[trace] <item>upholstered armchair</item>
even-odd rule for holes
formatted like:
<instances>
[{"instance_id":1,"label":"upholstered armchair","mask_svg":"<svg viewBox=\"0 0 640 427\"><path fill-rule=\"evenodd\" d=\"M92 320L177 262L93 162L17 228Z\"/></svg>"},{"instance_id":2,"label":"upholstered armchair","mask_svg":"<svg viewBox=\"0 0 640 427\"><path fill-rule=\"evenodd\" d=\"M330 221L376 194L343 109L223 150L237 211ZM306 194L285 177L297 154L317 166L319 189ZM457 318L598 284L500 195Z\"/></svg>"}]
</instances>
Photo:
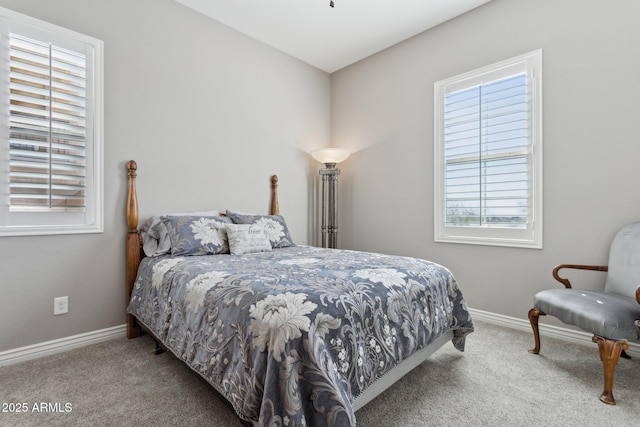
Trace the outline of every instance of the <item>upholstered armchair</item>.
<instances>
[{"instance_id":1,"label":"upholstered armchair","mask_svg":"<svg viewBox=\"0 0 640 427\"><path fill-rule=\"evenodd\" d=\"M604 390L600 397L600 401L610 404L615 404L612 390L614 371L620 357L627 358L628 340L640 341L640 222L626 226L618 232L611 245L608 266L598 266L562 264L554 268L553 277L563 284L566 288L546 290L537 293L534 298L534 307L529 311L528 316L533 330L535 347L528 352L538 354L540 350L540 342L538 322L540 316L552 315L566 324L573 325L593 334L592 341L598 344L599 351L604 370ZM604 291L592 291L573 289L568 279L559 276L560 269L577 269L607 272Z\"/></svg>"}]
</instances>

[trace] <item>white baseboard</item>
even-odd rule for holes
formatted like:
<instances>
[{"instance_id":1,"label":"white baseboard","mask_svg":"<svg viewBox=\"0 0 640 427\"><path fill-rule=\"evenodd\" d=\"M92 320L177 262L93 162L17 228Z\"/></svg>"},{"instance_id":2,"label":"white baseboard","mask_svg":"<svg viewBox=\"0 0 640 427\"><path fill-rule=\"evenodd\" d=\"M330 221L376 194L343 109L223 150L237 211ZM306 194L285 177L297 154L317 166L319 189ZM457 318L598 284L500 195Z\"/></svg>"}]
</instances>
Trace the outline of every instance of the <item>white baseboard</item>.
<instances>
[{"instance_id":1,"label":"white baseboard","mask_svg":"<svg viewBox=\"0 0 640 427\"><path fill-rule=\"evenodd\" d=\"M10 350L0 352L0 367L42 357L109 340L126 336L126 324L59 339ZM472 318L496 325L527 332L531 332L531 327L528 319L516 318L470 308ZM578 344L595 346L591 340L592 335L585 332L541 323L539 329L542 335ZM640 358L640 344L630 341L628 353Z\"/></svg>"},{"instance_id":2,"label":"white baseboard","mask_svg":"<svg viewBox=\"0 0 640 427\"><path fill-rule=\"evenodd\" d=\"M27 346L6 351L0 352L0 366L4 366L42 357L53 354L67 351L72 349L126 336L126 324L72 336Z\"/></svg>"},{"instance_id":3,"label":"white baseboard","mask_svg":"<svg viewBox=\"0 0 640 427\"><path fill-rule=\"evenodd\" d=\"M593 334L577 330L539 323L539 329L541 336L541 342L546 336L583 345L587 345L594 346L597 351L597 346L592 341ZM532 335L531 348L534 344L532 329L528 319L524 319L516 318L470 308L469 310L473 318L500 326L530 332ZM640 344L633 342L629 342L629 350L626 352L633 356L640 356Z\"/></svg>"}]
</instances>

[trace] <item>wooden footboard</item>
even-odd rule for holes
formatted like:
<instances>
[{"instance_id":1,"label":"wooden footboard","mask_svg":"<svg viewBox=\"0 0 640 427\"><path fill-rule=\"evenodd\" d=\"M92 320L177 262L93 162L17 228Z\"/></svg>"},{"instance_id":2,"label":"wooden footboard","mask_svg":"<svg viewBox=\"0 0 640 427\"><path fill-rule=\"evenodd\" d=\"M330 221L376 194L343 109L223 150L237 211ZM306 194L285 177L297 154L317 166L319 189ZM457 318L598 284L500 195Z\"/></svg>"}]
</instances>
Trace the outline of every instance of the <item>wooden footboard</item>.
<instances>
[{"instance_id":1,"label":"wooden footboard","mask_svg":"<svg viewBox=\"0 0 640 427\"><path fill-rule=\"evenodd\" d=\"M136 187L137 168L137 164L134 160L130 160L127 164L128 174L128 191L126 209L127 227L128 227L126 243L126 304L129 304L139 265L145 255L142 248L142 238L138 228L139 217ZM278 188L278 179L277 175L271 175L270 215L274 215L279 213ZM140 336L142 332L141 328L137 323L133 315L127 314L127 338L134 338Z\"/></svg>"}]
</instances>

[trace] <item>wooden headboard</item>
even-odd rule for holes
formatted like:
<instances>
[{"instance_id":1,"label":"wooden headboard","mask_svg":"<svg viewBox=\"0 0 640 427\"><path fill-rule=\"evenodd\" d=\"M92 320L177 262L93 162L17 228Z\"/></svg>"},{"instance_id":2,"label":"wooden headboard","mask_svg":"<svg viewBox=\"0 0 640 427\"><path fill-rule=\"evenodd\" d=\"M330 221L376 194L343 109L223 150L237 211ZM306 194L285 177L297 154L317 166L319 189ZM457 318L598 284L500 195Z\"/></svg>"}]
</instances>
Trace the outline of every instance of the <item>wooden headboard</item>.
<instances>
[{"instance_id":1,"label":"wooden headboard","mask_svg":"<svg viewBox=\"0 0 640 427\"><path fill-rule=\"evenodd\" d=\"M129 304L139 265L142 259L145 255L142 249L142 238L138 228L139 217L138 208L138 203L136 189L137 164L134 160L130 160L127 164L128 174L128 191L126 207L126 211L127 225L128 229L126 243L126 303ZM271 182L270 214L274 215L279 213L279 206L277 190L278 184L278 177L272 174ZM134 338L140 336L142 331L140 327L133 316L127 313L127 338Z\"/></svg>"}]
</instances>

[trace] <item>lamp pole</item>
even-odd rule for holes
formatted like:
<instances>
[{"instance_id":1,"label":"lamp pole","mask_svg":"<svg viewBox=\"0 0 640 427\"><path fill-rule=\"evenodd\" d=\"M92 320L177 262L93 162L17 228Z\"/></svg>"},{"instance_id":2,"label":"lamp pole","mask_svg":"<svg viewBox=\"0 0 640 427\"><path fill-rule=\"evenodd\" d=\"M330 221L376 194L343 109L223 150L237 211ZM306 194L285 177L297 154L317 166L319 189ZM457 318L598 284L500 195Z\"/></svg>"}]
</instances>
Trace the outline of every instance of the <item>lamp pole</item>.
<instances>
[{"instance_id":1,"label":"lamp pole","mask_svg":"<svg viewBox=\"0 0 640 427\"><path fill-rule=\"evenodd\" d=\"M337 191L336 185L337 177L340 173L340 170L336 168L336 163L325 163L326 169L321 169L319 172L322 177L322 203L321 226L322 248L337 248L337 205L336 201Z\"/></svg>"},{"instance_id":2,"label":"lamp pole","mask_svg":"<svg viewBox=\"0 0 640 427\"><path fill-rule=\"evenodd\" d=\"M344 149L336 148L325 148L310 152L313 158L324 165L325 169L318 171L322 178L322 201L321 224L321 242L323 248L337 248L337 194L336 183L340 170L336 168L337 164L345 160L349 157L350 153Z\"/></svg>"}]
</instances>

